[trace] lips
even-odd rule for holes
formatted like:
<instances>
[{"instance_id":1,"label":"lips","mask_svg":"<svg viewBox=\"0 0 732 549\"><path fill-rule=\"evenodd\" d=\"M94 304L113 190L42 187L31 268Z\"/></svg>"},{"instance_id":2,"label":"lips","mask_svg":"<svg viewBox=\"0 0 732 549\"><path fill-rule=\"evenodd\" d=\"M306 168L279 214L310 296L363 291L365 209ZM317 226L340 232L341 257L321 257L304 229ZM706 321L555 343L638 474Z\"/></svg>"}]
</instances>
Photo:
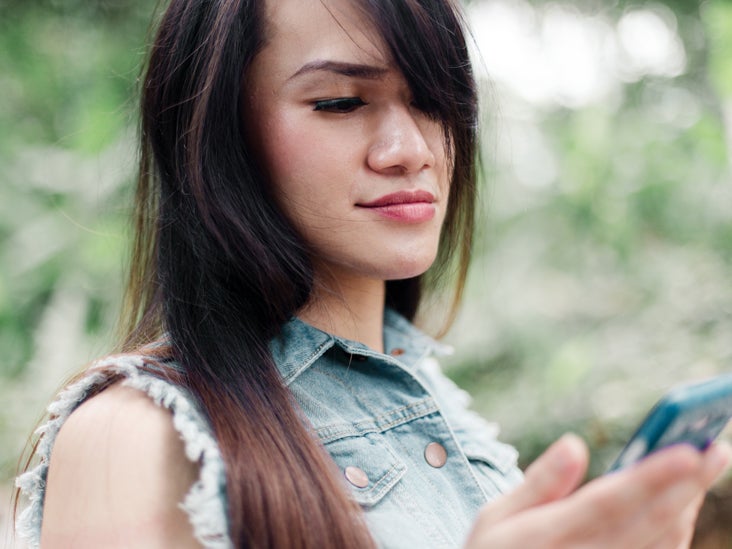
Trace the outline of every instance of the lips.
<instances>
[{"instance_id":1,"label":"lips","mask_svg":"<svg viewBox=\"0 0 732 549\"><path fill-rule=\"evenodd\" d=\"M412 191L401 191L389 194L367 203L359 203L358 206L369 208L375 208L394 205L420 203L432 204L435 200L435 196L426 191L420 190Z\"/></svg>"},{"instance_id":2,"label":"lips","mask_svg":"<svg viewBox=\"0 0 732 549\"><path fill-rule=\"evenodd\" d=\"M436 211L434 195L426 191L416 190L414 191L401 191L385 195L370 202L357 204L358 206L372 211L381 217L396 222L413 224L429 221L435 216Z\"/></svg>"}]
</instances>

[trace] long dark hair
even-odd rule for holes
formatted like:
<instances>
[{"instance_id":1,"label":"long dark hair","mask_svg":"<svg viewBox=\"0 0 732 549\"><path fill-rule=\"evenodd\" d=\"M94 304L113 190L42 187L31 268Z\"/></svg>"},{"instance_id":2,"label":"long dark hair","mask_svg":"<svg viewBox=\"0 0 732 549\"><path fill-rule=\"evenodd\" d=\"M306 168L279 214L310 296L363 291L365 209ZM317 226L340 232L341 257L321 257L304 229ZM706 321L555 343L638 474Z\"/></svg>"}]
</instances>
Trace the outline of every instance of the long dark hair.
<instances>
[{"instance_id":1,"label":"long dark hair","mask_svg":"<svg viewBox=\"0 0 732 549\"><path fill-rule=\"evenodd\" d=\"M364 547L372 544L356 504L350 500L330 458L301 420L292 397L282 382L267 344L309 298L313 281L312 266L301 238L269 197L267 180L244 141L246 123L239 103L247 84L244 73L265 42L262 0L172 0L161 19L142 85L141 161L136 198L136 230L123 316L124 351L132 351L166 333L173 357L182 368L178 381L192 393L209 419L226 464L229 532L236 547L297 547L330 548ZM459 14L452 0L354 0L376 27L404 75L419 106L442 122L453 163L449 205L437 260L425 276L387 283L387 304L413 320L423 297L451 285L451 302L456 305L462 292L471 246L475 198L476 94Z\"/></svg>"}]
</instances>

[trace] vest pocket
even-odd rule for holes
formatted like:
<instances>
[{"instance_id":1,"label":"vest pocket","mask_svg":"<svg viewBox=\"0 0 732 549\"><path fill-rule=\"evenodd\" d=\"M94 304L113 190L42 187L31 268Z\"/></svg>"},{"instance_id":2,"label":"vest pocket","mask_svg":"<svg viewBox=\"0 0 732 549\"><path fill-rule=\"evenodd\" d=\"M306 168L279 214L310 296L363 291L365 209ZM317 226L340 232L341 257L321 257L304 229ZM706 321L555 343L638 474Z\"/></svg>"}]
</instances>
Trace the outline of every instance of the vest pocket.
<instances>
[{"instance_id":1,"label":"vest pocket","mask_svg":"<svg viewBox=\"0 0 732 549\"><path fill-rule=\"evenodd\" d=\"M517 466L518 453L513 447L495 440L477 440L471 437L463 437L459 442L477 477L488 498L492 499L511 490L522 481L522 475Z\"/></svg>"},{"instance_id":2,"label":"vest pocket","mask_svg":"<svg viewBox=\"0 0 732 549\"><path fill-rule=\"evenodd\" d=\"M338 466L355 500L363 507L372 507L379 503L399 481L406 472L406 466L394 453L388 445L376 434L369 434L361 436L357 436L342 438L328 443L324 446Z\"/></svg>"}]
</instances>

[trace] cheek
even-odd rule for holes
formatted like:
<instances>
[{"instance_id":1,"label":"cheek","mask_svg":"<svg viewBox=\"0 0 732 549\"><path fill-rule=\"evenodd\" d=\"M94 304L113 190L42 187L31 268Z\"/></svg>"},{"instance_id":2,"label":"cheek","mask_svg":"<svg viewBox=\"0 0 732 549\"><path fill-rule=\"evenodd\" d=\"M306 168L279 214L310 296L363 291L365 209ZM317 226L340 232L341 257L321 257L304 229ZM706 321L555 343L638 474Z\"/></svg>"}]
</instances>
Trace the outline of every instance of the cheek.
<instances>
[{"instance_id":1,"label":"cheek","mask_svg":"<svg viewBox=\"0 0 732 549\"><path fill-rule=\"evenodd\" d=\"M262 135L262 151L270 176L277 186L281 186L281 182L290 180L295 174L306 166L309 153L308 139L313 137L308 131L293 121L283 117L271 119Z\"/></svg>"},{"instance_id":2,"label":"cheek","mask_svg":"<svg viewBox=\"0 0 732 549\"><path fill-rule=\"evenodd\" d=\"M346 135L332 124L318 124L305 115L284 112L271 117L262 136L262 151L270 177L275 189L275 196L287 213L294 218L301 218L314 208L331 208L347 206L352 199L353 182L358 170L357 145L352 134ZM305 207L305 211L292 211L295 204Z\"/></svg>"},{"instance_id":3,"label":"cheek","mask_svg":"<svg viewBox=\"0 0 732 549\"><path fill-rule=\"evenodd\" d=\"M311 182L319 179L317 173L313 173L312 151L309 142L314 137L296 124L286 123L288 121L274 120L269 127L263 142L263 155L276 201L287 217L297 225L301 225L302 218L315 208Z\"/></svg>"}]
</instances>

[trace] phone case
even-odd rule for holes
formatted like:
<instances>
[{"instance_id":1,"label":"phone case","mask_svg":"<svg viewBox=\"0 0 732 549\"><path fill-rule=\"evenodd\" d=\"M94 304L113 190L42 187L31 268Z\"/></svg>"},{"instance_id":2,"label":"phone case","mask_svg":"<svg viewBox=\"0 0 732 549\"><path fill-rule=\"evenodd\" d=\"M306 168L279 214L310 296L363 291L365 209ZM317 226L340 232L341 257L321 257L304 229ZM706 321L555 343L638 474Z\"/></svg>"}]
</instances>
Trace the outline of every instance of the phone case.
<instances>
[{"instance_id":1,"label":"phone case","mask_svg":"<svg viewBox=\"0 0 732 549\"><path fill-rule=\"evenodd\" d=\"M620 469L638 461L652 452L675 444L688 443L703 451L717 437L727 424L732 416L732 374L724 374L702 382L677 387L669 392L655 405L608 471Z\"/></svg>"}]
</instances>

